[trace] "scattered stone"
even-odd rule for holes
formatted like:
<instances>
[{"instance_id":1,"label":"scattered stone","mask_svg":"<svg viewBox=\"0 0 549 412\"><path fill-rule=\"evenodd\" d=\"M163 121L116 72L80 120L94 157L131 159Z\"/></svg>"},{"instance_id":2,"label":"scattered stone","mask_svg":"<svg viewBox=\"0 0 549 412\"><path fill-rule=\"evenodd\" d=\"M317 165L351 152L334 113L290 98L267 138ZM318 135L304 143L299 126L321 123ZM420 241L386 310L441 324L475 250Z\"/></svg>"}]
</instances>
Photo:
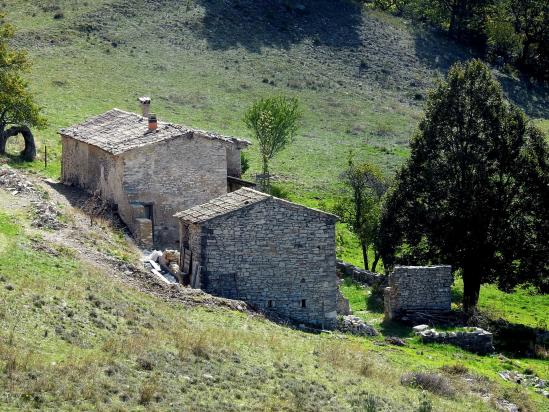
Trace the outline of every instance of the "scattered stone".
<instances>
[{"instance_id":1,"label":"scattered stone","mask_svg":"<svg viewBox=\"0 0 549 412\"><path fill-rule=\"evenodd\" d=\"M539 393L546 392L544 389L549 387L549 382L545 381L533 374L521 373L514 371L505 370L497 373L503 379L510 382L513 382L520 385L527 386L535 387Z\"/></svg>"},{"instance_id":2,"label":"scattered stone","mask_svg":"<svg viewBox=\"0 0 549 412\"><path fill-rule=\"evenodd\" d=\"M378 332L371 326L367 324L361 319L355 316L351 315L346 316L338 317L338 324L337 329L343 332L349 333L354 335L363 336L377 336Z\"/></svg>"},{"instance_id":3,"label":"scattered stone","mask_svg":"<svg viewBox=\"0 0 549 412\"><path fill-rule=\"evenodd\" d=\"M58 220L61 214L55 205L51 203L43 201L32 201L35 216L31 224L34 227L42 228L46 228L54 230L58 230L66 226Z\"/></svg>"},{"instance_id":4,"label":"scattered stone","mask_svg":"<svg viewBox=\"0 0 549 412\"><path fill-rule=\"evenodd\" d=\"M3 166L0 170L0 185L10 191L13 196L17 195L20 193L28 193L35 192L35 188L29 181L25 179L23 175L14 169L7 166Z\"/></svg>"},{"instance_id":5,"label":"scattered stone","mask_svg":"<svg viewBox=\"0 0 549 412\"><path fill-rule=\"evenodd\" d=\"M5 289L9 290L10 291L14 290L14 286L10 284L6 284L8 285L5 285Z\"/></svg>"}]
</instances>

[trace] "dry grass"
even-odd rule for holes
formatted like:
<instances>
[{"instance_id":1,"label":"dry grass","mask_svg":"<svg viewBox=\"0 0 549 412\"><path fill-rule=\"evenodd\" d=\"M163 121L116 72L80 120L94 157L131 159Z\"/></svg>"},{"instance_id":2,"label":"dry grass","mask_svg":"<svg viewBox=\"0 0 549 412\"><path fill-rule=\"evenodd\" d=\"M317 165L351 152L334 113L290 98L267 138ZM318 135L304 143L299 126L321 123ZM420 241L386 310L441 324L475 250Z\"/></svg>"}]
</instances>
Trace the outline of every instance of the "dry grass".
<instances>
[{"instance_id":1,"label":"dry grass","mask_svg":"<svg viewBox=\"0 0 549 412\"><path fill-rule=\"evenodd\" d=\"M412 372L402 375L401 382L404 385L419 388L441 396L451 398L455 397L456 393L455 389L449 380L443 376L435 373L421 372Z\"/></svg>"}]
</instances>

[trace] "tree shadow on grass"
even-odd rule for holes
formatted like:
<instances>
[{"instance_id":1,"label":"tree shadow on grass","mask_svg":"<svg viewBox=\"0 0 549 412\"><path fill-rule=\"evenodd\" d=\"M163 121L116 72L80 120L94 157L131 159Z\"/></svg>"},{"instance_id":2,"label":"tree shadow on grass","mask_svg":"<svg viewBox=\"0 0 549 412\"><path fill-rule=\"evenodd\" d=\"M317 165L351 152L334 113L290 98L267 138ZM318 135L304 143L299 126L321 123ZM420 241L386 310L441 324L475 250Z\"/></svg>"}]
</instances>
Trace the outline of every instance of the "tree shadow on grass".
<instances>
[{"instance_id":1,"label":"tree shadow on grass","mask_svg":"<svg viewBox=\"0 0 549 412\"><path fill-rule=\"evenodd\" d=\"M312 39L314 45L326 45L336 47L358 47L361 43L359 31L362 19L360 6L348 0L303 0L299 1L265 0L261 1L243 0L196 0L205 10L200 35L207 40L209 46L215 49L224 49L243 47L249 51L259 53L262 47L286 48L306 38Z\"/></svg>"}]
</instances>

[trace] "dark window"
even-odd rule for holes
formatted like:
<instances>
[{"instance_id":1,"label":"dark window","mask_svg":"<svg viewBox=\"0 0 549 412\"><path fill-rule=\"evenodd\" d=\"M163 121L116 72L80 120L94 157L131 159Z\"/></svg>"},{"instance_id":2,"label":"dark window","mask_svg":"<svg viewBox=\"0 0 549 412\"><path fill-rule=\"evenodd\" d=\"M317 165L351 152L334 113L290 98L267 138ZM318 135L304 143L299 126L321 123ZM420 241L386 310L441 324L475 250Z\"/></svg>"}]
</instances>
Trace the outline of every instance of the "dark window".
<instances>
[{"instance_id":1,"label":"dark window","mask_svg":"<svg viewBox=\"0 0 549 412\"><path fill-rule=\"evenodd\" d=\"M304 277L303 279L302 277L301 282L301 283L305 283L306 282Z\"/></svg>"},{"instance_id":2,"label":"dark window","mask_svg":"<svg viewBox=\"0 0 549 412\"><path fill-rule=\"evenodd\" d=\"M268 300L267 307L270 308L274 307L274 302L272 300Z\"/></svg>"},{"instance_id":3,"label":"dark window","mask_svg":"<svg viewBox=\"0 0 549 412\"><path fill-rule=\"evenodd\" d=\"M302 299L301 302L301 308L306 308L306 299Z\"/></svg>"},{"instance_id":4,"label":"dark window","mask_svg":"<svg viewBox=\"0 0 549 412\"><path fill-rule=\"evenodd\" d=\"M144 218L151 220L153 220L153 205L151 204L145 204L147 205L143 205L144 209Z\"/></svg>"}]
</instances>

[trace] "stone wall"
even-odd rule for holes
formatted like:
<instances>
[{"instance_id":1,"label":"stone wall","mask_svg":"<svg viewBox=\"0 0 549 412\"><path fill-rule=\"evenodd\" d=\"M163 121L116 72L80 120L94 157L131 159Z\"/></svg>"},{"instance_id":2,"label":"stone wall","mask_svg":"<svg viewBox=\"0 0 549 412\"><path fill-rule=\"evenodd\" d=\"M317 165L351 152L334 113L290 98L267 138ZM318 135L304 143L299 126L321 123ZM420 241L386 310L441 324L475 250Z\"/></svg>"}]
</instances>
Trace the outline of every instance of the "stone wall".
<instances>
[{"instance_id":1,"label":"stone wall","mask_svg":"<svg viewBox=\"0 0 549 412\"><path fill-rule=\"evenodd\" d=\"M193 257L200 256L202 288L212 294L245 301L265 311L271 311L282 317L296 322L330 328L336 326L337 297L335 243L335 219L287 202L272 198L213 219L199 226L191 225L189 239ZM200 250L196 250L197 230L201 239Z\"/></svg>"},{"instance_id":2,"label":"stone wall","mask_svg":"<svg viewBox=\"0 0 549 412\"><path fill-rule=\"evenodd\" d=\"M414 329L424 343L433 343L452 344L468 351L480 354L488 354L494 352L493 339L493 334L483 329L475 327L455 331L445 332L439 332L434 329L429 328L427 325L421 325L414 327Z\"/></svg>"},{"instance_id":3,"label":"stone wall","mask_svg":"<svg viewBox=\"0 0 549 412\"><path fill-rule=\"evenodd\" d=\"M109 153L99 148L71 138L62 137L62 181L66 184L77 186L92 194L97 193L106 201L112 204L117 204L125 202L126 197L122 191L122 170L123 166L120 158Z\"/></svg>"},{"instance_id":4,"label":"stone wall","mask_svg":"<svg viewBox=\"0 0 549 412\"><path fill-rule=\"evenodd\" d=\"M349 263L338 260L336 263L336 272L338 277L342 279L347 277L360 284L365 286L384 285L387 281L387 276L382 274L376 273L363 269L357 267Z\"/></svg>"},{"instance_id":5,"label":"stone wall","mask_svg":"<svg viewBox=\"0 0 549 412\"><path fill-rule=\"evenodd\" d=\"M385 315L386 319L398 318L400 313L405 312L443 312L450 311L451 307L451 287L453 280L451 270L451 266L395 266L393 273L389 274L388 286L384 291L384 297Z\"/></svg>"},{"instance_id":6,"label":"stone wall","mask_svg":"<svg viewBox=\"0 0 549 412\"><path fill-rule=\"evenodd\" d=\"M124 191L127 195L128 202L145 203L151 204L153 209L154 243L159 247L173 247L179 242L178 221L172 216L177 212L205 202L227 193L227 173L226 144L220 141L194 137L174 139L132 150L123 154L124 164ZM122 218L131 228L133 220L143 216L132 216L132 208L119 208Z\"/></svg>"}]
</instances>

